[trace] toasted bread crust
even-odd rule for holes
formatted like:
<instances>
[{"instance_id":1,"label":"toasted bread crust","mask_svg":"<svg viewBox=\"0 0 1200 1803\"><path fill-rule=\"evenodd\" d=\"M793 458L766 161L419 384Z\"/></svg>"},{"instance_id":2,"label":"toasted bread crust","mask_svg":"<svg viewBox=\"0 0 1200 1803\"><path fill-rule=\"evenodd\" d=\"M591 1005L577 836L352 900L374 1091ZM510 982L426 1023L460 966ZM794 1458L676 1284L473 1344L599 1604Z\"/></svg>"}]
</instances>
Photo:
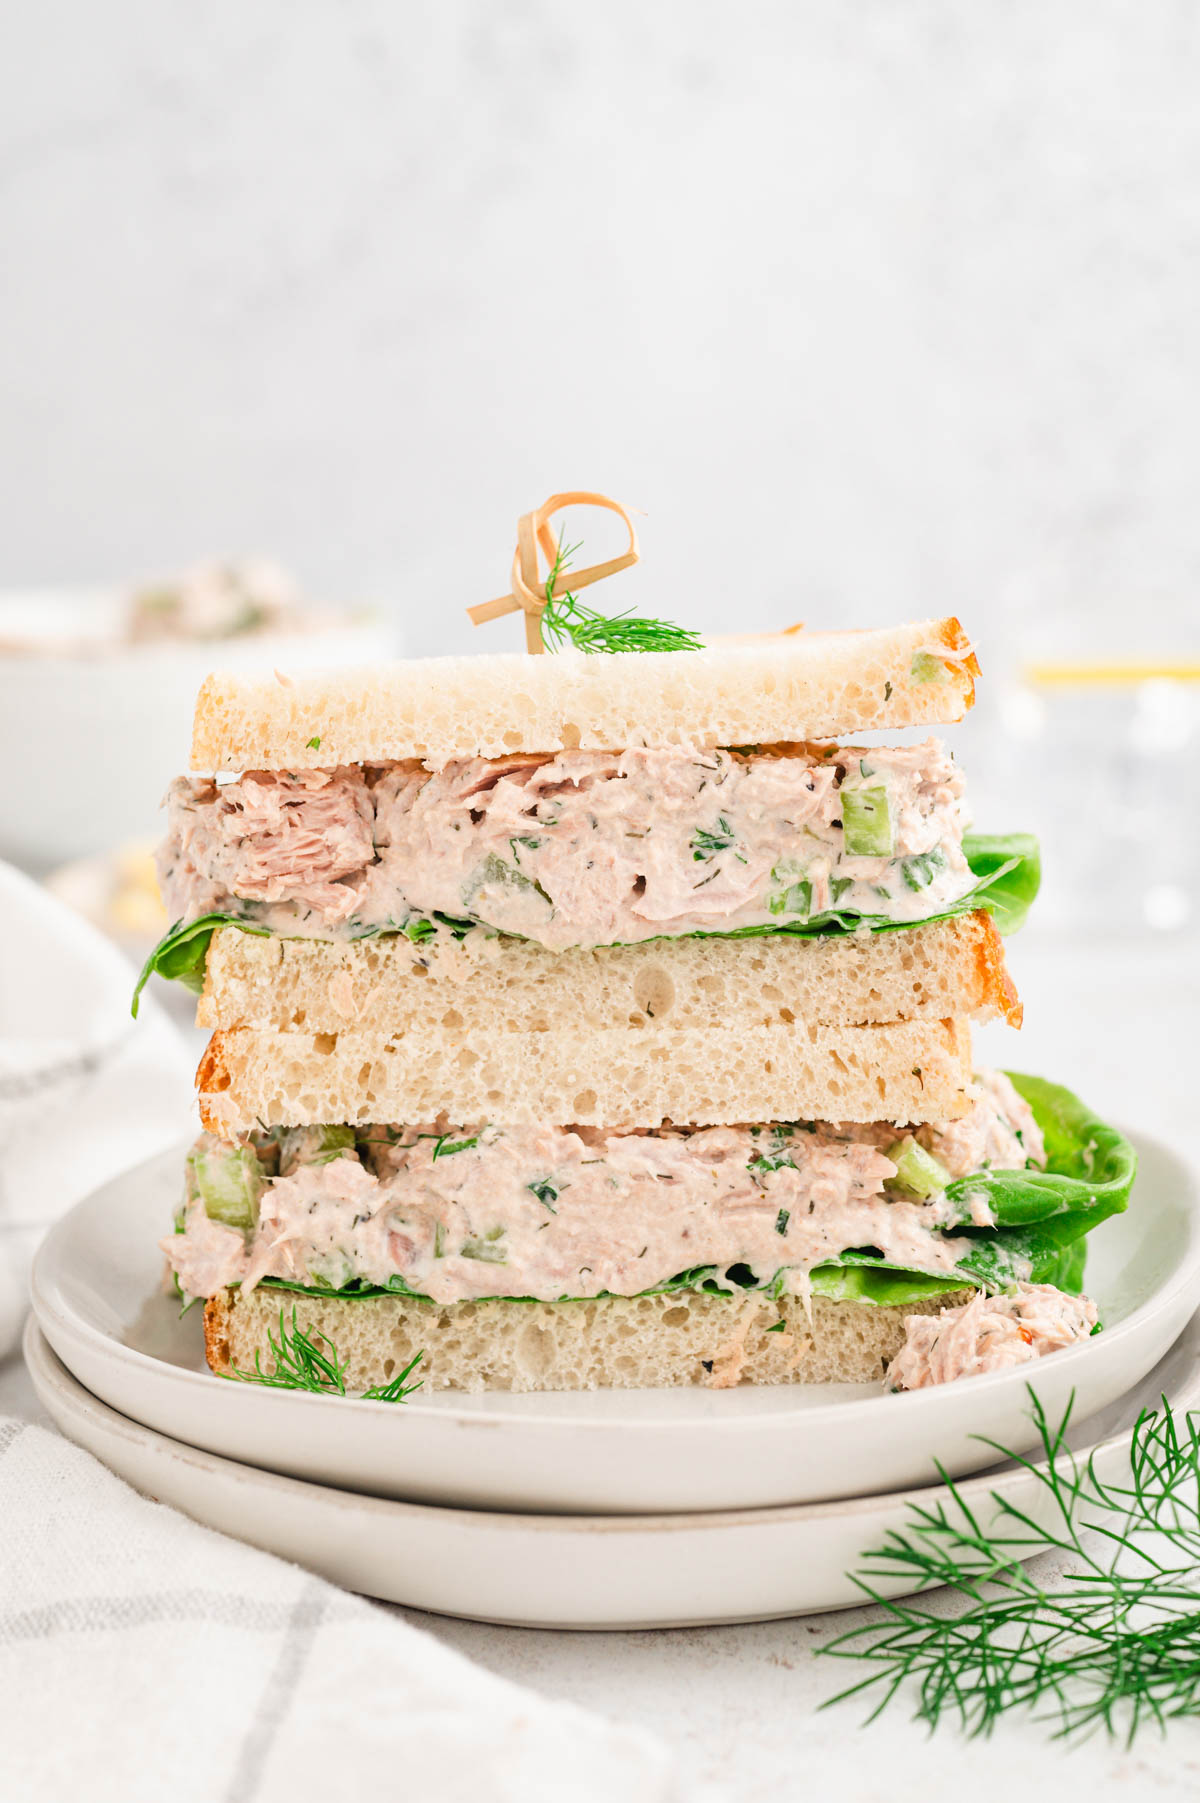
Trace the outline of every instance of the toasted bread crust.
<instances>
[{"instance_id":1,"label":"toasted bread crust","mask_svg":"<svg viewBox=\"0 0 1200 1803\"><path fill-rule=\"evenodd\" d=\"M977 923L979 932L978 957L980 991L988 996L990 1003L1012 1028L1019 1029L1023 1023L1023 1005L1007 967L1003 941L993 919L985 911L980 911L970 918Z\"/></svg>"},{"instance_id":2,"label":"toasted bread crust","mask_svg":"<svg viewBox=\"0 0 1200 1803\"><path fill-rule=\"evenodd\" d=\"M237 1295L237 1291L226 1289L206 1301L203 1312L203 1322L205 1357L210 1368L219 1375L228 1376L233 1369L230 1333L233 1306Z\"/></svg>"},{"instance_id":3,"label":"toasted bread crust","mask_svg":"<svg viewBox=\"0 0 1200 1803\"><path fill-rule=\"evenodd\" d=\"M951 616L937 622L935 630L938 640L953 657L968 685L966 704L968 710L974 703L976 681L982 673L970 640L957 617Z\"/></svg>"},{"instance_id":4,"label":"toasted bread crust","mask_svg":"<svg viewBox=\"0 0 1200 1803\"><path fill-rule=\"evenodd\" d=\"M195 1086L201 1097L201 1118L206 1127L204 1097L221 1093L230 1087L231 1075L225 1063L220 1035L214 1035L202 1054L195 1076Z\"/></svg>"}]
</instances>

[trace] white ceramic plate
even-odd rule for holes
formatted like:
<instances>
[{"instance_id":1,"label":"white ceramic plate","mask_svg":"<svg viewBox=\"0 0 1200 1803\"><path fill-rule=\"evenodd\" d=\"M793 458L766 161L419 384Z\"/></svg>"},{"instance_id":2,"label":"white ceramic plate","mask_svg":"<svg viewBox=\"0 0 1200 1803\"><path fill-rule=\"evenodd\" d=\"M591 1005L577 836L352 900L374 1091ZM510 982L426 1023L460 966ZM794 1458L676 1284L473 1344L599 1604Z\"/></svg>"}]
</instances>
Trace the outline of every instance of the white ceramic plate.
<instances>
[{"instance_id":1,"label":"white ceramic plate","mask_svg":"<svg viewBox=\"0 0 1200 1803\"><path fill-rule=\"evenodd\" d=\"M1025 1367L910 1395L886 1395L877 1385L791 1386L523 1395L420 1392L403 1406L285 1392L218 1380L203 1367L199 1308L180 1319L177 1301L163 1293L158 1239L168 1230L180 1188L183 1153L163 1156L108 1184L62 1218L43 1243L34 1267L32 1300L53 1349L86 1388L130 1418L208 1451L291 1475L384 1496L474 1507L610 1514L767 1507L888 1491L925 1482L934 1456L955 1476L982 1468L989 1456L973 1436L984 1434L1019 1452L1032 1444L1025 1385L1031 1380L1051 1414L1061 1413L1072 1390L1082 1416L1107 1406L1147 1372L1177 1338L1200 1299L1200 1200L1195 1179L1164 1146L1142 1140L1142 1171L1131 1208L1093 1234L1087 1285L1100 1306L1107 1330L1086 1344Z\"/></svg>"},{"instance_id":2,"label":"white ceramic plate","mask_svg":"<svg viewBox=\"0 0 1200 1803\"><path fill-rule=\"evenodd\" d=\"M39 1398L64 1433L138 1488L210 1526L310 1568L346 1588L425 1610L522 1626L605 1629L681 1626L765 1619L848 1606L863 1600L848 1574L893 1530L904 1528L909 1501L950 1503L940 1486L898 1494L759 1511L647 1516L517 1515L389 1501L281 1477L186 1446L126 1419L89 1394L61 1365L32 1321L26 1333L26 1356ZM1200 1326L1197 1319L1153 1372L1118 1402L1070 1432L1076 1454L1093 1452L1100 1477L1117 1479L1128 1472L1129 1431L1141 1406L1155 1406L1164 1392L1178 1412L1200 1404ZM994 1492L1042 1522L1046 1493L1024 1469L1008 1466L963 1482L961 1494L984 1526L995 1516Z\"/></svg>"}]
</instances>

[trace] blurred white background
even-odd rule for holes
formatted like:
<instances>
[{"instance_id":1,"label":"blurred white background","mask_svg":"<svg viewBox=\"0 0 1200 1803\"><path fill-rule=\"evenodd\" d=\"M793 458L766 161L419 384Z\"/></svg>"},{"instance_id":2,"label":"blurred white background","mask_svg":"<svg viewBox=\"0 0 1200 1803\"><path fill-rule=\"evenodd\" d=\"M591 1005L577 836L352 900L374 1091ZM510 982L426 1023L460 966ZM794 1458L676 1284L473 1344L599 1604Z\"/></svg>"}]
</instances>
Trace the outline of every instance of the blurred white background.
<instances>
[{"instance_id":1,"label":"blurred white background","mask_svg":"<svg viewBox=\"0 0 1200 1803\"><path fill-rule=\"evenodd\" d=\"M850 624L958 606L991 639L1001 623L1071 644L1092 633L1169 648L1195 629L1200 591L1200 105L1200 17L1192 4L1035 0L966 9L953 0L608 1L589 7L538 0L217 0L108 0L102 8L44 0L10 16L0 112L0 241L4 246L0 440L8 584L148 576L214 550L268 548L323 592L381 597L399 610L413 651L470 644L461 605L504 589L515 515L559 486L601 486L647 509L645 569L624 584L707 627L731 611L754 627L797 613Z\"/></svg>"},{"instance_id":2,"label":"blurred white background","mask_svg":"<svg viewBox=\"0 0 1200 1803\"><path fill-rule=\"evenodd\" d=\"M991 686L961 745L996 826L1035 825L1047 721L1005 685L1028 657L1195 660L1200 639L1200 13L1186 0L1032 0L964 8L954 0L607 1L588 7L537 0L243 0L199 6L180 0L41 1L12 15L0 83L2 585L142 580L214 553L271 552L313 592L391 609L412 652L520 647L516 619L472 633L462 608L505 589L516 516L558 487L597 486L645 509L643 566L612 584L613 600L701 627L869 623L956 609L976 636ZM1073 719L1069 736L1085 746L1099 727L1145 747L1161 716L1126 692ZM1195 686L1174 707L1172 752L1197 767Z\"/></svg>"}]
</instances>

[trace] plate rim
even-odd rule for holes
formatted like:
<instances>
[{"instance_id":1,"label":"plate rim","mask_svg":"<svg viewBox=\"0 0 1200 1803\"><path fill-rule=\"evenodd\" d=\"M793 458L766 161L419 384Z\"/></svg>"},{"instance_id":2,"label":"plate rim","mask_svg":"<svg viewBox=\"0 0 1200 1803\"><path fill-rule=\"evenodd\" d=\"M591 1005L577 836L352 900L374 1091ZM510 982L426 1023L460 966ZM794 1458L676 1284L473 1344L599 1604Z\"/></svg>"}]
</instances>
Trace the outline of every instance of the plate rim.
<instances>
[{"instance_id":1,"label":"plate rim","mask_svg":"<svg viewBox=\"0 0 1200 1803\"><path fill-rule=\"evenodd\" d=\"M102 1195L168 1159L180 1159L190 1141L181 1143L127 1168L81 1198L52 1225L35 1251L30 1278L31 1301L39 1322L56 1324L65 1337L84 1340L96 1353L135 1373L157 1373L160 1380L210 1389L215 1373L191 1370L131 1346L56 1305L46 1293L45 1271L63 1240L69 1240L74 1221ZM1163 1156L1186 1177L1187 1243L1181 1260L1146 1299L1101 1336L1107 1351L1135 1333L1142 1322L1175 1304L1189 1288L1200 1304L1200 1169L1186 1158L1179 1146L1154 1134L1121 1127L1141 1157L1143 1148ZM693 1434L698 1421L573 1414L566 1412L527 1414L499 1406L483 1409L468 1402L472 1392L438 1392L440 1422L496 1428L517 1424L524 1433L552 1432L565 1428L584 1433L653 1433L656 1437ZM914 1424L942 1404L947 1385L911 1392L879 1391L879 1395L808 1403L793 1413L806 1424L824 1424L853 1408L855 1422L868 1432L873 1421L903 1407ZM283 1407L346 1411L347 1406L394 1419L394 1405L357 1396L336 1397L280 1390L274 1400ZM703 1420L705 1435L762 1431L761 1416L733 1411ZM972 1377L971 1395L982 1395L1012 1384L1024 1365ZM1055 1372L1062 1374L1079 1365L1092 1348L1090 1340L1061 1351L1054 1359ZM793 1412L781 1409L773 1424L783 1429ZM824 1385L776 1386L810 1392ZM230 1395L237 1395L243 1386L229 1384ZM741 1392L736 1388L725 1393L734 1398Z\"/></svg>"},{"instance_id":2,"label":"plate rim","mask_svg":"<svg viewBox=\"0 0 1200 1803\"><path fill-rule=\"evenodd\" d=\"M383 1496L251 1464L178 1439L124 1414L88 1389L56 1352L35 1314L29 1314L22 1336L22 1352L40 1401L39 1370L45 1385L66 1396L71 1407L96 1412L106 1428L205 1471L211 1469L277 1493L314 1496L341 1511L366 1508L371 1514L399 1520L415 1517L447 1518L467 1527L477 1522L493 1529L548 1530L578 1534L689 1531L776 1525L879 1512L901 1506L931 1507L950 1496L951 1485L943 1482L845 1498L724 1510L576 1514L485 1509ZM953 1481L953 1491L969 1501L1023 1486L1031 1474L1044 1470L1044 1460L1023 1457L1007 1470L989 1467ZM1075 1461L1102 1460L1129 1446L1135 1428L1130 1426L1071 1450ZM1200 1389L1200 1346L1191 1376L1193 1390ZM1200 1321L1199 1306L1172 1345Z\"/></svg>"}]
</instances>

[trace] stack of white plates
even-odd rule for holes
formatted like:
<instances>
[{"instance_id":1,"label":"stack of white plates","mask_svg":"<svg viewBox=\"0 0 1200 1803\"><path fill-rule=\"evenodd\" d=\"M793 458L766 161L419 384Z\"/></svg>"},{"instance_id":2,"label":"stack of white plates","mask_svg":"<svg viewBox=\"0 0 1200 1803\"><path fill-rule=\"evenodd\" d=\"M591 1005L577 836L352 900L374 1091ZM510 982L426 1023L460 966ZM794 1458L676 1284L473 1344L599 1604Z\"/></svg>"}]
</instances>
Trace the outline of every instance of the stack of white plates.
<instances>
[{"instance_id":1,"label":"stack of white plates","mask_svg":"<svg viewBox=\"0 0 1200 1803\"><path fill-rule=\"evenodd\" d=\"M39 1397L62 1430L133 1484L207 1524L295 1560L356 1591L439 1612L513 1624L601 1629L742 1621L841 1607L861 1599L852 1572L920 1504L948 1501L935 1460L986 1523L1001 1497L1038 1515L1046 1494L1027 1468L997 1464L996 1447L1036 1452L1029 1384L1055 1424L1072 1404L1071 1444L1111 1477L1127 1465L1130 1431L1140 1409L1166 1395L1177 1410L1200 1405L1200 1197L1193 1174L1161 1144L1140 1139L1141 1173L1130 1209L1093 1234L1087 1287L1101 1307L1105 1333L1034 1365L907 1396L856 1385L513 1396L420 1391L402 1406L281 1391L217 1379L204 1366L199 1309L184 1315L163 1288L157 1241L171 1226L184 1152L141 1166L78 1205L48 1236L36 1262L27 1355Z\"/></svg>"}]
</instances>

